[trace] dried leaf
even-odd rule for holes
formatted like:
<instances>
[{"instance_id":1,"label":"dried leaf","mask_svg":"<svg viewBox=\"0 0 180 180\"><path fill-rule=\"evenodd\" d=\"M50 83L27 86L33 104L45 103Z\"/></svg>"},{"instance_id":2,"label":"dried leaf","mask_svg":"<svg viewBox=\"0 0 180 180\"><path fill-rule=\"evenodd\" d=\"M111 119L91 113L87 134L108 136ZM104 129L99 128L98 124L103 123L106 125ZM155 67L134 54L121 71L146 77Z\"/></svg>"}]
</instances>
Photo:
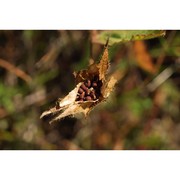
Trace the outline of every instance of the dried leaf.
<instances>
[{"instance_id":1,"label":"dried leaf","mask_svg":"<svg viewBox=\"0 0 180 180\"><path fill-rule=\"evenodd\" d=\"M103 81L105 80L105 76L107 72L109 65L108 53L108 49L106 46L102 57L100 62L97 66L99 70L99 79Z\"/></svg>"},{"instance_id":2,"label":"dried leaf","mask_svg":"<svg viewBox=\"0 0 180 180\"><path fill-rule=\"evenodd\" d=\"M102 92L103 96L105 99L109 97L110 94L114 88L115 84L121 79L124 74L124 72L116 71L115 71L104 84L101 89L101 94Z\"/></svg>"},{"instance_id":3,"label":"dried leaf","mask_svg":"<svg viewBox=\"0 0 180 180\"><path fill-rule=\"evenodd\" d=\"M157 70L154 64L153 63L152 57L150 55L144 42L142 41L135 41L134 44L134 49L135 59L140 67L146 71L153 74L156 73Z\"/></svg>"},{"instance_id":4,"label":"dried leaf","mask_svg":"<svg viewBox=\"0 0 180 180\"><path fill-rule=\"evenodd\" d=\"M75 102L78 90L82 83L80 83L76 86L77 87L73 89L75 90L73 90L63 99L59 102L60 109L61 108L62 108L70 105Z\"/></svg>"},{"instance_id":5,"label":"dried leaf","mask_svg":"<svg viewBox=\"0 0 180 180\"><path fill-rule=\"evenodd\" d=\"M65 108L64 112L55 117L54 119L49 122L52 123L52 122L70 115L74 115L77 114L82 113L86 116L91 109L91 105L95 102L86 102L80 103L82 104L76 102L76 103L73 104Z\"/></svg>"}]
</instances>

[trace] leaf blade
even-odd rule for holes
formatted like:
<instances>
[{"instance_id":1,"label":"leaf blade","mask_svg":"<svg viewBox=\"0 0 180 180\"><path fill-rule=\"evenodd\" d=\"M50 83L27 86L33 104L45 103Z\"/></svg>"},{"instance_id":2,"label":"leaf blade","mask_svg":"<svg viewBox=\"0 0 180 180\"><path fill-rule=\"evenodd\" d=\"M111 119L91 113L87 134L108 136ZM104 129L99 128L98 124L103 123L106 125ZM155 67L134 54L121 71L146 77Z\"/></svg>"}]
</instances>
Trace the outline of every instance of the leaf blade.
<instances>
[{"instance_id":1,"label":"leaf blade","mask_svg":"<svg viewBox=\"0 0 180 180\"><path fill-rule=\"evenodd\" d=\"M97 33L93 39L93 42L96 43L105 44L108 37L110 37L109 41L109 45L112 45L118 43L130 41L139 40L144 40L158 37L163 36L165 36L166 32L167 31L161 30L106 30L104 31L99 31L99 33Z\"/></svg>"}]
</instances>

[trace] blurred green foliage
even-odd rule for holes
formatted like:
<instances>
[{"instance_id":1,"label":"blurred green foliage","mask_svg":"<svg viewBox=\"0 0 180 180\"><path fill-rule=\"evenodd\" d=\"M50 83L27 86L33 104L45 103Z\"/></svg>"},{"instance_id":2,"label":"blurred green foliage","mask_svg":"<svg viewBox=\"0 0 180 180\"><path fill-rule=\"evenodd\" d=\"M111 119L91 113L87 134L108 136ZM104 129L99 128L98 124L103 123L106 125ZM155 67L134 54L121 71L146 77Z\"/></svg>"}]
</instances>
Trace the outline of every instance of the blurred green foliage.
<instances>
[{"instance_id":1,"label":"blurred green foliage","mask_svg":"<svg viewBox=\"0 0 180 180\"><path fill-rule=\"evenodd\" d=\"M107 31L103 31L98 34L96 38L96 41L100 43L105 44L108 37L110 37L109 44L109 45L113 45L119 43L130 41L138 40L142 40L149 39L165 35L165 31L163 30L111 30Z\"/></svg>"},{"instance_id":2,"label":"blurred green foliage","mask_svg":"<svg viewBox=\"0 0 180 180\"><path fill-rule=\"evenodd\" d=\"M48 120L40 120L39 118L42 112L50 107L54 106L56 100L65 96L75 85L73 72L81 69L85 69L91 56L94 60L98 61L103 49L104 44L93 43L89 40L93 39L91 31L28 31L0 31L0 149L180 149L180 95L179 91L180 83L180 31L167 31L165 37L146 40L137 45L136 48L147 48L142 52L151 59L142 64L142 59L138 60L138 56L134 51L136 41L132 41L114 45L109 47L110 60L111 64L110 72L117 70L125 72L109 99L100 105L92 111L87 119L80 115L76 117L69 117L49 125ZM161 74L161 72L168 68L172 68L172 75L166 79L152 91L148 89L148 85ZM21 77L17 76L16 72L12 73L8 68L4 68L2 59L17 68L22 70L33 79L29 82L24 81ZM148 65L156 70L148 72L146 66ZM95 35L99 35L97 30Z\"/></svg>"}]
</instances>

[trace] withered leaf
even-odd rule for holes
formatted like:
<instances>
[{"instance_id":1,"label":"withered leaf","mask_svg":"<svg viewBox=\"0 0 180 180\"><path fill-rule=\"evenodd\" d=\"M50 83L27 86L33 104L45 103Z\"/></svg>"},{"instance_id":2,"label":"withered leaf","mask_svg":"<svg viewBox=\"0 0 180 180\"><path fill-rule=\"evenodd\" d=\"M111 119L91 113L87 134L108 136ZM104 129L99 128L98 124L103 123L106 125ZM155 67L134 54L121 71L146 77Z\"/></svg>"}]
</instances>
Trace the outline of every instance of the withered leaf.
<instances>
[{"instance_id":1,"label":"withered leaf","mask_svg":"<svg viewBox=\"0 0 180 180\"><path fill-rule=\"evenodd\" d=\"M54 114L58 114L63 111L61 110L67 107L75 102L77 93L79 88L81 84L82 83L79 83L65 98L61 100L60 99L57 101L57 105L49 110L46 111L42 113L43 114L39 117L42 118L49 115Z\"/></svg>"},{"instance_id":2,"label":"withered leaf","mask_svg":"<svg viewBox=\"0 0 180 180\"><path fill-rule=\"evenodd\" d=\"M103 81L105 81L105 76L107 72L109 65L108 52L108 48L105 48L105 49L100 62L97 66L99 71L99 79Z\"/></svg>"},{"instance_id":3,"label":"withered leaf","mask_svg":"<svg viewBox=\"0 0 180 180\"><path fill-rule=\"evenodd\" d=\"M112 75L111 74L103 85L101 89L101 94L102 92L103 96L105 99L109 97L110 94L114 88L115 84L119 81L117 80L120 80L124 74L123 70L122 72L118 71L115 71Z\"/></svg>"},{"instance_id":4,"label":"withered leaf","mask_svg":"<svg viewBox=\"0 0 180 180\"><path fill-rule=\"evenodd\" d=\"M51 119L50 123L54 121L59 120L67 116L82 113L86 116L96 105L105 100L108 98L115 85L118 80L117 72L113 74L109 77L107 77L107 71L109 67L108 47L106 43L106 45L99 63L97 64L93 61L91 62L94 62L90 64L87 69L78 71L74 73L76 84L77 84L75 88L66 96L62 99L58 99L56 106L48 110L43 113L42 114L40 118L44 118L48 117Z\"/></svg>"}]
</instances>

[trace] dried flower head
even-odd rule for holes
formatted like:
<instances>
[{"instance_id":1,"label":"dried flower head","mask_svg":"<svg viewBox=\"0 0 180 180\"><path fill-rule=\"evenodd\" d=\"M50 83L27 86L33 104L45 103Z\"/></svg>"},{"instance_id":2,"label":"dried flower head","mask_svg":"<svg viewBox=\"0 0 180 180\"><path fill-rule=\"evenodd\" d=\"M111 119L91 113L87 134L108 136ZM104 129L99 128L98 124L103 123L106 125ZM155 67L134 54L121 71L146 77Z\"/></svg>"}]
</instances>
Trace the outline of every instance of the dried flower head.
<instances>
[{"instance_id":1,"label":"dried flower head","mask_svg":"<svg viewBox=\"0 0 180 180\"><path fill-rule=\"evenodd\" d=\"M74 74L76 82L76 86L67 96L62 99L59 99L54 107L47 111L43 112L40 118L44 118L47 117L51 119L50 123L70 115L74 115L79 113L83 113L86 116L96 105L105 100L109 97L110 94L113 89L115 84L119 78L118 74L116 73L112 74L111 76L107 77L107 71L109 67L108 50L108 40L105 46L103 53L99 63L97 64L93 61L94 62L90 64L87 69L76 72Z\"/></svg>"}]
</instances>

